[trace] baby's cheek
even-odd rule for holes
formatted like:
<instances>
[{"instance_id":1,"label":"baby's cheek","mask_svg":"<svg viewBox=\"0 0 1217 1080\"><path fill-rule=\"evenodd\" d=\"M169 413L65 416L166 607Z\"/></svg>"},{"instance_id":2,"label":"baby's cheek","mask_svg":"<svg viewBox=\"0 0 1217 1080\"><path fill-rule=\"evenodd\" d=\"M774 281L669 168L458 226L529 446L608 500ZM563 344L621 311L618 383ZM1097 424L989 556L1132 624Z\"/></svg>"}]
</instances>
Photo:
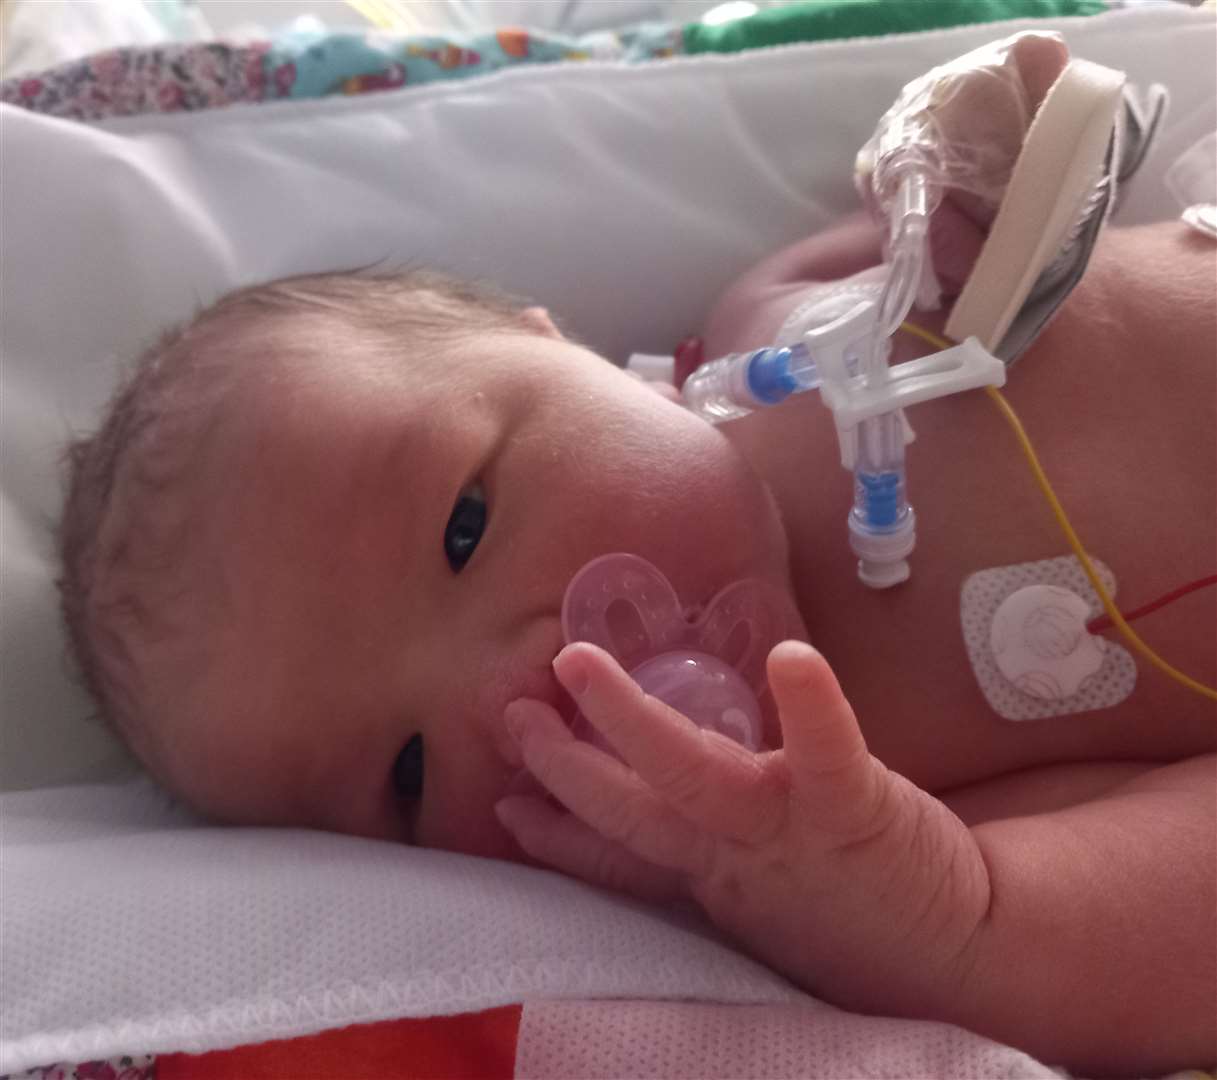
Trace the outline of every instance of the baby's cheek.
<instances>
[{"instance_id":1,"label":"baby's cheek","mask_svg":"<svg viewBox=\"0 0 1217 1080\"><path fill-rule=\"evenodd\" d=\"M493 782L487 783L457 765L459 778L456 783L446 783L424 796L423 805L416 819L413 839L416 846L484 857L520 861L522 854L517 845L497 821L493 806L508 791L509 781L504 774L496 772Z\"/></svg>"},{"instance_id":2,"label":"baby's cheek","mask_svg":"<svg viewBox=\"0 0 1217 1080\"><path fill-rule=\"evenodd\" d=\"M510 791L522 768L517 747L510 739L503 723L503 712L508 701L538 691L539 679L496 674L491 663L471 667L463 675L471 691L462 708L443 709L426 725L423 794L414 821L415 845L486 857L519 860L523 856L516 844L500 825L493 809L496 802ZM543 662L546 671L556 647ZM523 649L528 650L528 635L522 635Z\"/></svg>"}]
</instances>

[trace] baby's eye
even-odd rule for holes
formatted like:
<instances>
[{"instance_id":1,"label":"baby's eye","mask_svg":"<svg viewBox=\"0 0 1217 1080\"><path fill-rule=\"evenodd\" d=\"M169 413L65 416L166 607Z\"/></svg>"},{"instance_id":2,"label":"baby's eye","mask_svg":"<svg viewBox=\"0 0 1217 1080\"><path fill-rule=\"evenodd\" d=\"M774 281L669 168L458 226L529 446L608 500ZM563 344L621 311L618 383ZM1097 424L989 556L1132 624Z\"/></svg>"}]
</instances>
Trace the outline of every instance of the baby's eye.
<instances>
[{"instance_id":1,"label":"baby's eye","mask_svg":"<svg viewBox=\"0 0 1217 1080\"><path fill-rule=\"evenodd\" d=\"M423 761L423 739L421 734L416 734L410 738L395 760L392 769L392 780L395 793L400 799L418 800L422 795L424 774Z\"/></svg>"},{"instance_id":2,"label":"baby's eye","mask_svg":"<svg viewBox=\"0 0 1217 1080\"><path fill-rule=\"evenodd\" d=\"M473 484L460 493L446 527L444 537L445 554L453 571L458 573L471 558L485 528L487 511L484 492L479 484Z\"/></svg>"}]
</instances>

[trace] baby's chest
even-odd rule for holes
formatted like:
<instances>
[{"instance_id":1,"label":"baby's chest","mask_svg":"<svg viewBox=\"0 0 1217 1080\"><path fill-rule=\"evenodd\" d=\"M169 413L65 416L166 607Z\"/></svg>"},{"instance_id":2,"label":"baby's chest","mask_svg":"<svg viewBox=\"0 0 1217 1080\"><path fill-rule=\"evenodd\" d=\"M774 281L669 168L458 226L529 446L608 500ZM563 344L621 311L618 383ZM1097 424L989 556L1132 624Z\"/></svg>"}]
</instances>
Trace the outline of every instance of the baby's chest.
<instances>
[{"instance_id":1,"label":"baby's chest","mask_svg":"<svg viewBox=\"0 0 1217 1080\"><path fill-rule=\"evenodd\" d=\"M873 752L893 768L935 791L1055 761L1170 759L1213 748L1212 705L1179 688L1154 669L1138 662L1134 690L1118 704L1071 716L1017 721L1001 718L982 693L964 637L960 594L970 574L1068 555L1069 547L1002 417L984 395L975 394L910 410L918 438L909 448L909 497L918 514L918 542L909 583L878 593L858 582L844 522L851 501L850 476L840 465L828 412L812 400L784 415L755 418L740 440L777 490L792 540L792 568L811 639L828 656L856 711ZM1196 384L1191 405L1136 391L1102 398L1066 370L1051 378L1015 367L1008 390L1087 549L1116 573L1118 602L1126 609L1151 600L1184 582L1212 573L1217 540L1212 494L1217 486L1212 449L1195 452L1213 430L1213 397ZM1211 685L1214 679L1214 603L1210 594L1197 594L1138 623L1138 628L1173 663Z\"/></svg>"}]
</instances>

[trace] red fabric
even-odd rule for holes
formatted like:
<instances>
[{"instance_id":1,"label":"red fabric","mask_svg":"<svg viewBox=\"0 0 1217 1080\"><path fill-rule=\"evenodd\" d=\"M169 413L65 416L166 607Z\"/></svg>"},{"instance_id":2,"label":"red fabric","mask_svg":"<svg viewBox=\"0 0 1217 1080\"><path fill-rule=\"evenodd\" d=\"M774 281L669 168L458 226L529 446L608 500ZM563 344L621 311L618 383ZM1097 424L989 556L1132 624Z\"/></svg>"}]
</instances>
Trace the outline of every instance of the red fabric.
<instances>
[{"instance_id":1,"label":"red fabric","mask_svg":"<svg viewBox=\"0 0 1217 1080\"><path fill-rule=\"evenodd\" d=\"M518 1031L522 1005L453 1016L397 1020L332 1030L315 1035L273 1041L197 1055L171 1054L157 1056L157 1080L382 1080L467 1080L501 1078L508 1080L513 1076Z\"/></svg>"}]
</instances>

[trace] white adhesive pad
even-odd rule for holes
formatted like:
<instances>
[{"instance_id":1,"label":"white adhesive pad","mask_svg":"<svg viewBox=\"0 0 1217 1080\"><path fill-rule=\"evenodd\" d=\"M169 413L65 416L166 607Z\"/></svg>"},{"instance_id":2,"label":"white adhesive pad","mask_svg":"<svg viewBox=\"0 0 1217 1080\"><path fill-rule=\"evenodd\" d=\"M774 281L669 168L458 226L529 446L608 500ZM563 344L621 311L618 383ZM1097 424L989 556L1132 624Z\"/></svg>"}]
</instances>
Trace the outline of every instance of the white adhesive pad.
<instances>
[{"instance_id":1,"label":"white adhesive pad","mask_svg":"<svg viewBox=\"0 0 1217 1080\"><path fill-rule=\"evenodd\" d=\"M1084 623L1102 613L1102 606L1077 559L1073 555L980 571L965 579L961 592L961 621L966 649L981 689L990 706L1006 720L1028 720L1067 715L1114 706L1129 697L1136 683L1136 667L1131 655L1115 642L1085 633ZM1010 628L1024 626L1029 617L1046 633L1035 639L1054 648L1037 648ZM1115 577L1107 567L1092 557L1092 562L1108 593L1115 596ZM1008 644L1016 636L1023 638L1017 653ZM1036 654L1061 653L1057 657Z\"/></svg>"},{"instance_id":2,"label":"white adhesive pad","mask_svg":"<svg viewBox=\"0 0 1217 1080\"><path fill-rule=\"evenodd\" d=\"M1105 642L1086 630L1090 615L1086 601L1070 590L1052 585L1034 585L1020 589L1005 599L996 612L990 629L990 643L992 655L1002 675L1024 693L1045 700L1061 700L1078 692L1086 680L1096 674L1101 667L1105 656Z\"/></svg>"}]
</instances>

